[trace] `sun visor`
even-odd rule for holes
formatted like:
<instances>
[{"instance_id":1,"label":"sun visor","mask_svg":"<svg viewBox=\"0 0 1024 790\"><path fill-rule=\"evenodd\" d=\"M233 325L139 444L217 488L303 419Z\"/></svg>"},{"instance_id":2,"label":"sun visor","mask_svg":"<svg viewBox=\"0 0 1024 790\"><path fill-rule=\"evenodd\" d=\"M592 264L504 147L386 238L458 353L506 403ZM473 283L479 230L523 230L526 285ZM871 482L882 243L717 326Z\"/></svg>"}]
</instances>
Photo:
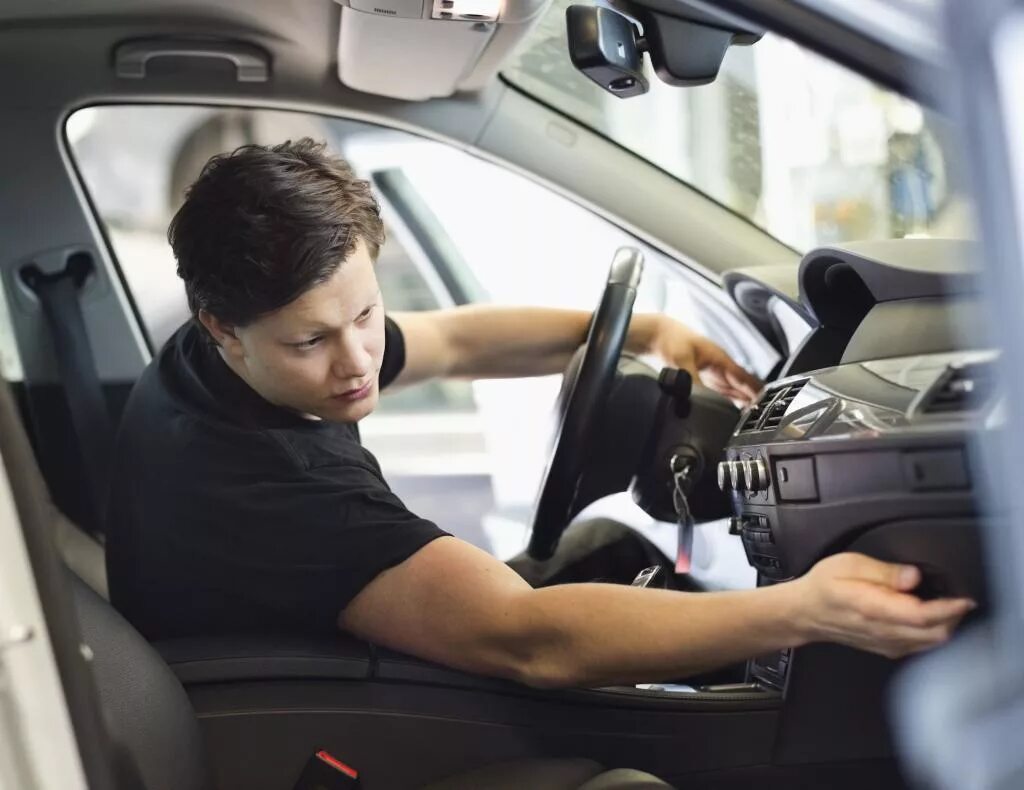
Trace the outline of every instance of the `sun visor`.
<instances>
[{"instance_id":1,"label":"sun visor","mask_svg":"<svg viewBox=\"0 0 1024 790\"><path fill-rule=\"evenodd\" d=\"M342 5L338 51L339 78L343 84L360 91L408 100L423 100L450 95L458 91L479 89L494 77L503 60L519 42L546 4L546 0L347 0Z\"/></svg>"}]
</instances>

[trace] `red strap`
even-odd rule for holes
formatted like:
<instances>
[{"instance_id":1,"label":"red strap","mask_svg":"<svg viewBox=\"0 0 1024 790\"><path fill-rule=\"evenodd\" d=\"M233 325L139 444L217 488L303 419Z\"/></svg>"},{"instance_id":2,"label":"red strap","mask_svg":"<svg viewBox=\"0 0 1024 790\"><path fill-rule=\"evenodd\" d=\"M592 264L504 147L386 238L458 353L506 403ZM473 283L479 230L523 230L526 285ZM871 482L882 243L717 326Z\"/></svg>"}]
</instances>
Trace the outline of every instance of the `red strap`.
<instances>
[{"instance_id":1,"label":"red strap","mask_svg":"<svg viewBox=\"0 0 1024 790\"><path fill-rule=\"evenodd\" d=\"M314 755L320 760L353 779L358 779L358 772L354 769L331 755L325 750L320 750Z\"/></svg>"}]
</instances>

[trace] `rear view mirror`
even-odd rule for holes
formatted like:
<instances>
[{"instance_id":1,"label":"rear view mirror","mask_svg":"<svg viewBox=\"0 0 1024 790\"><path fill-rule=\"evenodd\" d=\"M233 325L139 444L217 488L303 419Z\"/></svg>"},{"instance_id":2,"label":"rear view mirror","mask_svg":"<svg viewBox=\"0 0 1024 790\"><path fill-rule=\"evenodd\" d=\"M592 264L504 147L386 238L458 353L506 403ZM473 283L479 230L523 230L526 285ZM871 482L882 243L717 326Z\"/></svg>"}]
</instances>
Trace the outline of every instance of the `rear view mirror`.
<instances>
[{"instance_id":1,"label":"rear view mirror","mask_svg":"<svg viewBox=\"0 0 1024 790\"><path fill-rule=\"evenodd\" d=\"M647 93L649 84L643 72L643 52L649 52L655 72L663 82L676 86L694 86L710 83L716 78L728 48L733 45L750 45L759 40L764 31L729 17L718 15L680 0L668 5L661 0L612 0L625 14L608 7L572 5L566 11L567 32L570 58L575 67L607 91L621 98ZM643 26L642 35L633 20Z\"/></svg>"},{"instance_id":2,"label":"rear view mirror","mask_svg":"<svg viewBox=\"0 0 1024 790\"><path fill-rule=\"evenodd\" d=\"M570 60L578 70L610 93L623 98L642 94L648 92L649 84L643 73L642 44L638 31L628 18L608 8L577 5L567 7L566 18Z\"/></svg>"}]
</instances>

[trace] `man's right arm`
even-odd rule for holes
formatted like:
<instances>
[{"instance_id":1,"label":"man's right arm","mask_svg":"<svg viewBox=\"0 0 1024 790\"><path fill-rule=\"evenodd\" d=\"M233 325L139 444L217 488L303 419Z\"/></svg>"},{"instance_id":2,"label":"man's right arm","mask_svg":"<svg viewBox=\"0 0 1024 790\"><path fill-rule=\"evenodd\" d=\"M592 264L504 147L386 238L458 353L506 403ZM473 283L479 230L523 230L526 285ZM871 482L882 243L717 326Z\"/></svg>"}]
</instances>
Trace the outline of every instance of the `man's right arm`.
<instances>
[{"instance_id":1,"label":"man's right arm","mask_svg":"<svg viewBox=\"0 0 1024 790\"><path fill-rule=\"evenodd\" d=\"M568 584L534 590L507 566L482 551L454 537L433 540L402 563L381 573L350 602L338 618L341 628L369 641L469 672L514 679L538 687L591 686L677 679L783 648L826 639L895 657L942 643L973 603L962 599L922 601L908 593L921 579L914 568L883 563L861 555L845 554L826 559L800 580L753 590L700 593L686 593L607 584Z\"/></svg>"}]
</instances>

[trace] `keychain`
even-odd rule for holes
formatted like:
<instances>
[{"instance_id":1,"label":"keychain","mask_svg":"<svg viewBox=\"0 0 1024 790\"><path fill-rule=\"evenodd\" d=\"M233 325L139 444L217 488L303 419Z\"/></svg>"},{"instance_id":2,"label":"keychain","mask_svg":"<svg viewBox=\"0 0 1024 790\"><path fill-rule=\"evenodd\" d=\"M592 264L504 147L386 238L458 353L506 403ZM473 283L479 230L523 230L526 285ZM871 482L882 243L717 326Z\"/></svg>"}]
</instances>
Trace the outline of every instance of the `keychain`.
<instances>
[{"instance_id":1,"label":"keychain","mask_svg":"<svg viewBox=\"0 0 1024 790\"><path fill-rule=\"evenodd\" d=\"M678 543L675 570L677 574L689 573L691 568L694 531L694 521L686 495L686 490L692 481L690 477L693 470L693 460L676 454L670 459L670 469L673 480L673 489L672 493L673 505L677 515L678 529Z\"/></svg>"}]
</instances>

